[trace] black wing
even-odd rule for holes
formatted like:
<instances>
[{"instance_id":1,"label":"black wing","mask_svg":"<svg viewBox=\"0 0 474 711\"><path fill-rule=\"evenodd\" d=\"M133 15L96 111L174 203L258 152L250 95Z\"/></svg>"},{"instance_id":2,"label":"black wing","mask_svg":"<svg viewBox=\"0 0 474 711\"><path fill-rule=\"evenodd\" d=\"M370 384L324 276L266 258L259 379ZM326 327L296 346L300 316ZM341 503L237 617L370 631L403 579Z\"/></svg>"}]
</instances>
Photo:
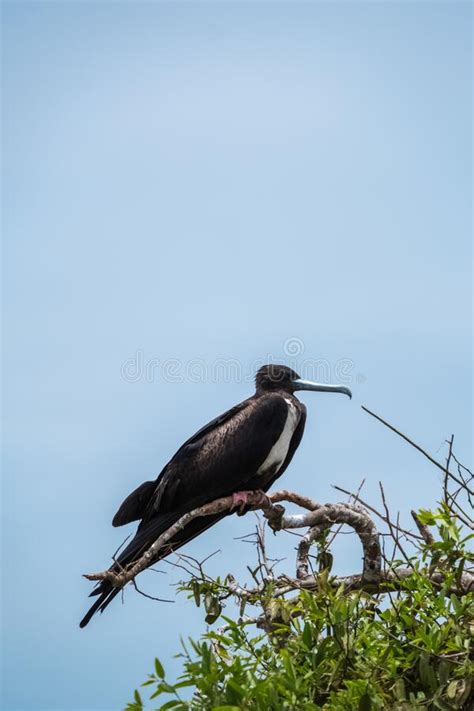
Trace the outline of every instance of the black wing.
<instances>
[{"instance_id":1,"label":"black wing","mask_svg":"<svg viewBox=\"0 0 474 711\"><path fill-rule=\"evenodd\" d=\"M242 489L254 478L257 471L278 439L284 427L288 413L288 405L284 397L275 392L267 395L247 400L235 412L213 426L208 425L181 447L159 477L155 491L141 525L159 513L165 513L173 511L182 512Z\"/></svg>"},{"instance_id":2,"label":"black wing","mask_svg":"<svg viewBox=\"0 0 474 711\"><path fill-rule=\"evenodd\" d=\"M114 517L112 523L114 527L122 526L133 521L142 519L151 500L155 489L159 486L165 476L168 468L183 450L188 446L194 444L215 428L223 424L236 414L245 408L250 400L245 400L212 420L200 429L181 446L172 459L164 468L156 480L144 483L135 489L122 503Z\"/></svg>"},{"instance_id":3,"label":"black wing","mask_svg":"<svg viewBox=\"0 0 474 711\"><path fill-rule=\"evenodd\" d=\"M181 513L243 488L252 479L280 435L285 423L288 412L287 402L280 394L272 393L258 398L250 398L209 423L183 444L158 477L153 493L146 483L130 495L122 505L114 518L115 523L133 520L129 515L136 511L142 519L141 527L159 513L176 512ZM143 487L149 497L146 503L142 497Z\"/></svg>"},{"instance_id":4,"label":"black wing","mask_svg":"<svg viewBox=\"0 0 474 711\"><path fill-rule=\"evenodd\" d=\"M139 520L143 517L150 500L156 487L156 481L147 481L142 484L136 489L124 500L112 521L112 525L115 527L121 526L134 521Z\"/></svg>"}]
</instances>

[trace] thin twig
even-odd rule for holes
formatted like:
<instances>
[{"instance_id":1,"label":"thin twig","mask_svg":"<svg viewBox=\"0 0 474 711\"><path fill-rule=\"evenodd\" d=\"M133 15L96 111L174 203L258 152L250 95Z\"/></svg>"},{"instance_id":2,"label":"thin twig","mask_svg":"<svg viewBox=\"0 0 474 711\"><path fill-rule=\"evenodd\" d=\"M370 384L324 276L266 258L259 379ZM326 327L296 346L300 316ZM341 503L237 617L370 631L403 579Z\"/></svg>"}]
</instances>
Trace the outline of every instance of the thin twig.
<instances>
[{"instance_id":1,"label":"thin twig","mask_svg":"<svg viewBox=\"0 0 474 711\"><path fill-rule=\"evenodd\" d=\"M450 440L447 440L448 446L448 453L446 461L444 479L443 484L444 500L447 505L448 503L448 488L449 472L449 468L452 456L453 442L454 438L454 434L452 434Z\"/></svg>"},{"instance_id":2,"label":"thin twig","mask_svg":"<svg viewBox=\"0 0 474 711\"><path fill-rule=\"evenodd\" d=\"M436 460L427 452L423 448L417 444L406 435L392 425L390 424L381 417L371 411L366 406L361 406L363 410L383 424L398 435L426 457L426 458L444 473L446 470L445 466L441 464ZM468 492L474 495L474 491L468 487L466 483L457 478L452 472L448 472L448 475L455 481L466 488Z\"/></svg>"},{"instance_id":3,"label":"thin twig","mask_svg":"<svg viewBox=\"0 0 474 711\"><path fill-rule=\"evenodd\" d=\"M387 518L380 512L361 498L358 494L349 491L341 487L336 485L332 485L333 488L354 498L354 500L359 502L367 509L379 517L383 521L388 524ZM405 534L405 536L422 540L422 537L412 532L402 528L399 528L401 533Z\"/></svg>"},{"instance_id":4,"label":"thin twig","mask_svg":"<svg viewBox=\"0 0 474 711\"><path fill-rule=\"evenodd\" d=\"M325 548L329 548L341 531L344 524L340 524L332 535L326 543ZM357 503L359 495L365 483L365 477L361 482L359 486L355 495L349 494L349 503L351 498L353 498L355 503Z\"/></svg>"},{"instance_id":5,"label":"thin twig","mask_svg":"<svg viewBox=\"0 0 474 711\"><path fill-rule=\"evenodd\" d=\"M464 510L460 505L454 496L448 491L448 503L452 511L452 505L456 507L457 511L452 513L456 516L468 527L474 531L474 520Z\"/></svg>"},{"instance_id":6,"label":"thin twig","mask_svg":"<svg viewBox=\"0 0 474 711\"><path fill-rule=\"evenodd\" d=\"M132 584L137 593L138 593L143 596L154 601L170 603L174 603L175 601L176 600L165 599L157 597L151 595L146 593L140 589L139 589L135 580L131 580Z\"/></svg>"},{"instance_id":7,"label":"thin twig","mask_svg":"<svg viewBox=\"0 0 474 711\"><path fill-rule=\"evenodd\" d=\"M379 486L380 488L383 505L386 513L386 520L391 532L393 540L405 559L408 565L412 566L410 559L406 553L404 549L400 543L399 536L399 527L392 523L388 507L382 482L379 482Z\"/></svg>"}]
</instances>

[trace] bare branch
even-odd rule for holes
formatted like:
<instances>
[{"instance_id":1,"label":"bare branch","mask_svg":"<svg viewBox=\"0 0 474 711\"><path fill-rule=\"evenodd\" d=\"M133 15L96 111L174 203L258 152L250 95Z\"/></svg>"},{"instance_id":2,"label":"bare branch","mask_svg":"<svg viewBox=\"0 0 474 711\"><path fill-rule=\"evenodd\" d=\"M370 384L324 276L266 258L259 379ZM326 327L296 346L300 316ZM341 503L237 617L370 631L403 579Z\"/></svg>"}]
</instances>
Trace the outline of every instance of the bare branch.
<instances>
[{"instance_id":1,"label":"bare branch","mask_svg":"<svg viewBox=\"0 0 474 711\"><path fill-rule=\"evenodd\" d=\"M393 524L391 520L390 514L386 500L385 494L382 482L379 482L379 485L383 504L386 515L386 520L396 547L399 549L408 565L412 566L411 565L410 559L400 542L398 519L397 524Z\"/></svg>"},{"instance_id":2,"label":"bare branch","mask_svg":"<svg viewBox=\"0 0 474 711\"><path fill-rule=\"evenodd\" d=\"M306 496L286 490L280 490L270 495L270 499L274 504L282 501L286 501L307 509L313 511L321 506L321 504Z\"/></svg>"},{"instance_id":3,"label":"bare branch","mask_svg":"<svg viewBox=\"0 0 474 711\"><path fill-rule=\"evenodd\" d=\"M395 570L387 571L381 575L379 583L374 590L379 591L383 590L383 583L389 583L396 588L401 587L401 582L410 577L413 573L412 568L396 568ZM459 586L451 588L446 592L450 593L460 593L464 594L468 592L474 591L474 576L468 573L464 573L459 582ZM350 585L352 589L369 589L366 583L361 576L348 576L345 578L341 577L334 580L334 585ZM445 575L441 572L434 572L429 576L431 581L438 586L442 586L445 580Z\"/></svg>"},{"instance_id":4,"label":"bare branch","mask_svg":"<svg viewBox=\"0 0 474 711\"><path fill-rule=\"evenodd\" d=\"M473 530L474 530L474 521L460 505L456 499L456 494L452 495L448 490L447 493L447 502L449 506L451 511L461 520L464 525ZM456 511L453 510L453 505L456 509Z\"/></svg>"},{"instance_id":5,"label":"bare branch","mask_svg":"<svg viewBox=\"0 0 474 711\"><path fill-rule=\"evenodd\" d=\"M361 498L358 493L354 493L347 490L341 487L336 485L332 485L333 488L343 493L348 495L354 499L354 501L359 502L367 509L373 513L388 525L388 521L386 516L380 512ZM416 538L422 541L422 537L417 535L412 532L400 527L398 530L406 536L412 538ZM393 521L391 526L394 526Z\"/></svg>"},{"instance_id":6,"label":"bare branch","mask_svg":"<svg viewBox=\"0 0 474 711\"><path fill-rule=\"evenodd\" d=\"M459 479L443 465L436 460L427 452L423 448L417 444L406 435L370 410L366 406L361 406L364 411L379 421L406 441L412 446L426 457L429 461L455 481L466 489L469 493L474 495L474 491L468 487L466 482Z\"/></svg>"},{"instance_id":7,"label":"bare branch","mask_svg":"<svg viewBox=\"0 0 474 711\"><path fill-rule=\"evenodd\" d=\"M391 570L381 572L378 581L369 582L360 574L345 576L336 576L329 579L328 584L335 589L342 587L348 592L355 590L363 590L372 594L386 592L386 585L389 584L394 590L403 590L405 580L414 574L412 568L399 567ZM280 597L296 590L317 590L320 585L320 575L310 575L303 579L284 576L278 579L277 584L273 592L274 597ZM464 594L474 591L474 575L464 572L457 584L446 590L446 594ZM237 597L243 596L249 600L261 593L262 587L249 589L241 588L235 585L234 590ZM427 576L435 586L442 587L446 577L442 572L436 571Z\"/></svg>"},{"instance_id":8,"label":"bare branch","mask_svg":"<svg viewBox=\"0 0 474 711\"><path fill-rule=\"evenodd\" d=\"M283 491L274 493L267 501L262 502L260 495L253 492L249 493L248 501L251 506L262 509L268 518L276 508L281 528L288 529L309 527L310 531L301 541L298 554L298 574L301 578L308 573L307 557L311 543L316 537L335 523L347 524L357 532L363 547L364 555L363 578L368 581L374 581L379 578L381 566L381 554L376 528L368 514L361 506L354 504L319 504L292 492ZM97 573L85 575L88 580L106 580L116 587L122 587L155 561L161 552L172 552L172 545L167 545L189 522L198 517L210 515L231 510L233 504L232 497L224 497L185 514L155 541L136 562L129 566L115 571L111 569ZM302 514L285 515L281 506L273 506L274 499L281 501L285 500L299 503L304 506L314 505L314 509Z\"/></svg>"},{"instance_id":9,"label":"bare branch","mask_svg":"<svg viewBox=\"0 0 474 711\"><path fill-rule=\"evenodd\" d=\"M353 528L359 536L363 549L363 570L362 577L369 582L377 581L380 577L381 565L381 553L377 530L367 512L361 505L341 503L339 504L327 504L305 516L305 525L310 525L311 527L307 534L303 537L298 547L297 566L297 576L300 580L305 578L309 573L308 558L311 543L321 534L335 523L346 524ZM283 518L284 528L291 527L294 521ZM288 517L292 520L297 517Z\"/></svg>"},{"instance_id":10,"label":"bare branch","mask_svg":"<svg viewBox=\"0 0 474 711\"><path fill-rule=\"evenodd\" d=\"M450 439L451 440L447 441L448 445L448 453L446 461L444 478L443 485L444 500L447 505L448 503L448 498L449 494L448 490L449 474L449 468L452 456L453 443L454 439L454 434L452 434Z\"/></svg>"},{"instance_id":11,"label":"bare branch","mask_svg":"<svg viewBox=\"0 0 474 711\"><path fill-rule=\"evenodd\" d=\"M172 603L176 602L174 601L176 600L165 599L153 596L139 589L135 580L132 580L131 582L136 592L145 597L154 601Z\"/></svg>"},{"instance_id":12,"label":"bare branch","mask_svg":"<svg viewBox=\"0 0 474 711\"><path fill-rule=\"evenodd\" d=\"M195 518L207 516L218 513L224 513L233 509L233 497L227 496L204 505L183 515L179 520L156 539L136 562L121 570L115 571L111 569L97 573L83 575L88 579L94 581L106 580L116 587L121 587L133 579L141 572L155 562L157 558L173 552L172 543L166 545ZM261 494L256 492L248 492L248 504L254 508L259 508L265 512L271 512L274 508L270 498L262 502ZM277 492L278 500L284 500L287 495L295 500L299 499L298 495L287 492ZM280 510L278 514L281 519Z\"/></svg>"},{"instance_id":13,"label":"bare branch","mask_svg":"<svg viewBox=\"0 0 474 711\"><path fill-rule=\"evenodd\" d=\"M365 478L363 478L357 490L355 496L349 493L349 500L348 502L349 504L351 499L354 499L354 502L357 503L360 493L362 489L365 484ZM340 524L336 530L326 544L327 549L331 545L342 530L344 524Z\"/></svg>"}]
</instances>

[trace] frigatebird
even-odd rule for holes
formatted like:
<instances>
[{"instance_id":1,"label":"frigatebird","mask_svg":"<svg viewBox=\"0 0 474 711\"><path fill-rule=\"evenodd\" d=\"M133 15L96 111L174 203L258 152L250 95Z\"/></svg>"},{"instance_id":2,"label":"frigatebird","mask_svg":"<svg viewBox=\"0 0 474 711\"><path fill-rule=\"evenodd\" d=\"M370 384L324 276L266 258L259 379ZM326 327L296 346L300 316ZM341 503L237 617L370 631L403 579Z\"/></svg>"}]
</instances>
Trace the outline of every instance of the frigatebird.
<instances>
[{"instance_id":1,"label":"frigatebird","mask_svg":"<svg viewBox=\"0 0 474 711\"><path fill-rule=\"evenodd\" d=\"M112 526L120 526L135 521L140 521L136 534L110 569L117 571L135 562L152 543L186 513L221 497L232 495L234 506L245 507L248 491L265 493L288 466L302 438L306 417L306 407L294 395L295 391L304 390L342 393L351 397L351 391L343 386L316 383L302 378L293 370L283 365L272 364L261 367L257 372L255 394L208 423L182 445L155 480L143 483L126 498L113 518ZM191 520L188 525L167 543L150 565L165 557L204 531L231 512L225 512ZM81 622L79 627L85 627L98 610L103 611L121 590L105 579L92 591L91 596L99 596Z\"/></svg>"}]
</instances>

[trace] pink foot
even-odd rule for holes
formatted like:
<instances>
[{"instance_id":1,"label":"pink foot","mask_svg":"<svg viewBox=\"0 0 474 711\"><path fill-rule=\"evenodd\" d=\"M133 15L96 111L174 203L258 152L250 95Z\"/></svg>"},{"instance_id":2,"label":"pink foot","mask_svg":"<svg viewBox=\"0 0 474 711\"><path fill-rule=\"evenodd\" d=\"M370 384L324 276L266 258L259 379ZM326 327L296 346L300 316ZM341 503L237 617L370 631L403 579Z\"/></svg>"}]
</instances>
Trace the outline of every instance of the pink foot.
<instances>
[{"instance_id":1,"label":"pink foot","mask_svg":"<svg viewBox=\"0 0 474 711\"><path fill-rule=\"evenodd\" d=\"M232 498L232 505L231 510L238 508L239 514L245 513L245 507L249 505L252 506L270 506L271 500L263 491L259 490L260 491L241 491L233 493ZM249 496L251 500L249 503Z\"/></svg>"},{"instance_id":2,"label":"pink foot","mask_svg":"<svg viewBox=\"0 0 474 711\"><path fill-rule=\"evenodd\" d=\"M254 492L244 491L241 491L233 493L232 498L232 509L237 508L241 511L247 505L248 501L249 494Z\"/></svg>"}]
</instances>

